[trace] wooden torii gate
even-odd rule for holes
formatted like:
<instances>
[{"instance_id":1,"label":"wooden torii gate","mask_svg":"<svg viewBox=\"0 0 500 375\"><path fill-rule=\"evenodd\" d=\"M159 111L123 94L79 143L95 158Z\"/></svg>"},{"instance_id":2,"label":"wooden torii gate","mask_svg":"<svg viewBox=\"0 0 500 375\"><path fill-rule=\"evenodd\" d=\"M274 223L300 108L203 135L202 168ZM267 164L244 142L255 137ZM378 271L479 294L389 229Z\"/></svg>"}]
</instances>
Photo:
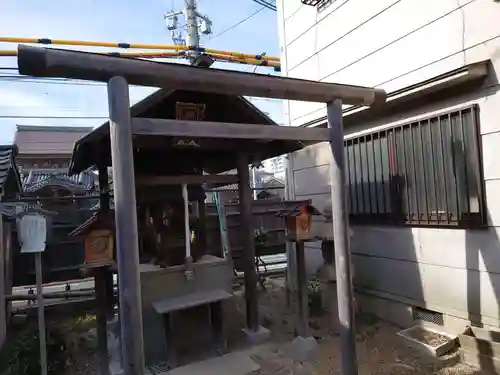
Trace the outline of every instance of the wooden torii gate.
<instances>
[{"instance_id":1,"label":"wooden torii gate","mask_svg":"<svg viewBox=\"0 0 500 375\"><path fill-rule=\"evenodd\" d=\"M279 77L224 70L200 68L186 65L120 58L89 53L19 45L18 54L18 68L20 74L38 77L58 77L107 82L110 113L111 148L114 184L116 238L117 242L120 313L124 375L144 375L144 368L138 251L137 224L136 217L132 135L147 135L251 141L258 145L270 141L329 142L333 157L331 168L331 198L337 279L339 318L341 332L342 371L343 375L356 375L358 371L355 344L354 322L347 213L345 191L343 149L342 104L369 106L385 102L386 94L383 90L363 87ZM222 123L136 118L131 118L128 91L128 84L205 92L326 103L328 129L281 126L262 126L251 124ZM244 251L247 264L245 275L245 285L247 297L247 328L250 332L259 330L258 308L253 263L254 248L251 224L251 190L249 185L248 166L250 162L250 153L238 152L238 170L243 226L246 230Z\"/></svg>"}]
</instances>

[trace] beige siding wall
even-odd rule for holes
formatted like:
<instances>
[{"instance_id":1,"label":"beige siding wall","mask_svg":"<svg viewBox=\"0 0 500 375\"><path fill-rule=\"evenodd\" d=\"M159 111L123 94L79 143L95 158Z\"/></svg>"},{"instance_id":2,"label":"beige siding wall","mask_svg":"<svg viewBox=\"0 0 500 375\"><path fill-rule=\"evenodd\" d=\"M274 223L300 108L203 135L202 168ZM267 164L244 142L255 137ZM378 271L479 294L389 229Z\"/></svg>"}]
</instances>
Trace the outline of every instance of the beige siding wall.
<instances>
[{"instance_id":1,"label":"beige siding wall","mask_svg":"<svg viewBox=\"0 0 500 375\"><path fill-rule=\"evenodd\" d=\"M498 325L498 303L500 296L500 197L500 162L497 151L500 140L500 97L498 81L500 68L500 3L490 0L384 0L369 2L358 0L337 0L321 12L292 0L278 0L281 29L282 56L285 74L294 77L379 87L391 92L475 62L491 59L493 63L491 77L481 90L459 98L417 109L412 112L373 122L362 123L345 130L347 138L378 128L388 127L472 103L480 105L481 138L487 203L490 229L485 231L443 230L415 228L353 227L352 253L356 271L356 284L371 296L422 306L448 314L451 329L460 329L468 319L481 320L488 325ZM329 180L328 171L331 155L325 143L294 153L289 160L288 180L291 193L296 199L308 197L321 209L329 202ZM295 126L324 115L324 108L315 104L291 102L284 107L291 126ZM309 249L309 271L313 272L321 260L316 244Z\"/></svg>"}]
</instances>

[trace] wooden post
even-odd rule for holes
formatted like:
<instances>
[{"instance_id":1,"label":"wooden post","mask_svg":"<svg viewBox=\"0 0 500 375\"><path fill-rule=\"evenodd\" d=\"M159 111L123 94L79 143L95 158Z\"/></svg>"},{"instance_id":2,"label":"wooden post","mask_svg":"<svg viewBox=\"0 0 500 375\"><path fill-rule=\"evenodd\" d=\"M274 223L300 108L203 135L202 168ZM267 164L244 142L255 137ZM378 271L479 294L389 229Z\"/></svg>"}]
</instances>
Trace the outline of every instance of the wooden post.
<instances>
[{"instance_id":1,"label":"wooden post","mask_svg":"<svg viewBox=\"0 0 500 375\"><path fill-rule=\"evenodd\" d=\"M96 314L97 332L97 345L98 367L98 371L99 375L109 375L109 368L107 344L107 305L108 307L106 284L106 275L108 272L105 267L99 267L94 270L95 288L97 310Z\"/></svg>"},{"instance_id":2,"label":"wooden post","mask_svg":"<svg viewBox=\"0 0 500 375\"><path fill-rule=\"evenodd\" d=\"M327 104L327 120L330 133L330 145L333 158L330 170L331 176L331 195L333 234L335 253L339 325L341 343L342 365L342 375L358 375L358 368L356 350L353 301L353 294L348 229L347 205L344 176L344 146L342 116L342 100L336 100Z\"/></svg>"},{"instance_id":3,"label":"wooden post","mask_svg":"<svg viewBox=\"0 0 500 375\"><path fill-rule=\"evenodd\" d=\"M97 337L98 343L97 347L98 363L98 367L99 375L109 375L109 366L107 344L107 322L109 314L109 307L110 303L109 299L113 299L113 293L108 294L108 283L107 278L110 273L105 267L99 267L94 270L95 289L96 299L96 305ZM100 210L106 214L109 214L108 178L107 169L103 166L99 166L99 170Z\"/></svg>"},{"instance_id":4,"label":"wooden post","mask_svg":"<svg viewBox=\"0 0 500 375\"><path fill-rule=\"evenodd\" d=\"M39 334L40 358L41 375L47 375L47 360L46 337L46 331L44 311L43 285L42 260L42 251L34 253L35 263L37 295L38 324Z\"/></svg>"},{"instance_id":5,"label":"wooden post","mask_svg":"<svg viewBox=\"0 0 500 375\"><path fill-rule=\"evenodd\" d=\"M239 180L239 202L242 227L243 244L244 279L245 289L246 311L246 326L249 332L257 332L259 328L259 318L257 289L257 275L255 267L255 250L253 234L252 211L252 191L250 186L249 169L249 159L247 154L243 153L239 153L237 159L237 169Z\"/></svg>"},{"instance_id":6,"label":"wooden post","mask_svg":"<svg viewBox=\"0 0 500 375\"><path fill-rule=\"evenodd\" d=\"M114 185L115 217L117 256L119 285L120 322L121 328L122 359L124 375L144 375L145 368L140 287L138 236L133 153L131 127L129 93L127 81L122 77L112 77L108 83L108 95L110 119L110 130L112 165Z\"/></svg>"},{"instance_id":7,"label":"wooden post","mask_svg":"<svg viewBox=\"0 0 500 375\"><path fill-rule=\"evenodd\" d=\"M98 166L99 187L99 191L100 197L99 195L100 207L101 211L108 212L110 209L110 200L109 183L109 179L107 167L103 165Z\"/></svg>"},{"instance_id":8,"label":"wooden post","mask_svg":"<svg viewBox=\"0 0 500 375\"><path fill-rule=\"evenodd\" d=\"M99 177L99 186L100 194L99 199L101 212L108 218L111 219L110 214L110 203L109 180L108 170L106 166L102 165L98 167ZM108 268L106 268L104 274L105 281L106 303L106 315L108 320L111 320L114 316L114 305L115 301L113 283L113 272Z\"/></svg>"},{"instance_id":9,"label":"wooden post","mask_svg":"<svg viewBox=\"0 0 500 375\"><path fill-rule=\"evenodd\" d=\"M296 254L297 276L297 306L298 304L297 325L298 335L305 338L309 336L309 325L308 302L308 288L306 276L306 271L304 247L304 241L296 241L295 244Z\"/></svg>"},{"instance_id":10,"label":"wooden post","mask_svg":"<svg viewBox=\"0 0 500 375\"><path fill-rule=\"evenodd\" d=\"M198 202L198 221L199 229L198 227L199 239L199 244L204 254L207 250L207 219L206 210L205 199L199 199Z\"/></svg>"}]
</instances>

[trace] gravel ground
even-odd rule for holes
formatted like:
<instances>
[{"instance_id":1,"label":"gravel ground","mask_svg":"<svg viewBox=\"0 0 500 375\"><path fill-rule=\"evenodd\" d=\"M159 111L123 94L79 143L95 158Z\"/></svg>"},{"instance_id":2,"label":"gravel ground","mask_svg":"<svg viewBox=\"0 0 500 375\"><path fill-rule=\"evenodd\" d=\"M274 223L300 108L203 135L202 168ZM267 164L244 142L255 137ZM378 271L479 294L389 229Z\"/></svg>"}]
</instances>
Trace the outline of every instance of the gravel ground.
<instances>
[{"instance_id":1,"label":"gravel ground","mask_svg":"<svg viewBox=\"0 0 500 375\"><path fill-rule=\"evenodd\" d=\"M403 339L395 334L401 329L366 315L359 315L357 319L357 332L356 336L359 371L359 375L376 375L380 374L403 375L411 374L428 375L478 375L483 373L477 369L461 364L457 352L437 359L427 354L413 349L405 343ZM327 314L311 320L311 331L318 341L319 346L308 363L297 363L286 356L285 351L279 348L271 353L254 358L261 366L258 375L290 375L294 374L313 375L340 374L341 356L338 336L331 335L332 329ZM293 340L294 332L293 326L294 322L293 299L290 307L287 307L284 289L276 288L269 288L267 293L261 296L261 309L264 322L272 331L274 340L281 343Z\"/></svg>"},{"instance_id":2,"label":"gravel ground","mask_svg":"<svg viewBox=\"0 0 500 375\"><path fill-rule=\"evenodd\" d=\"M338 337L331 334L332 330L328 316L324 315L311 319L311 332L318 341L318 348L306 363L296 362L286 355L285 345L295 338L293 307L287 307L284 290L268 284L268 290L260 295L260 307L262 322L272 333L273 349L252 356L252 359L260 365L261 369L249 375L331 375L340 374L341 357ZM417 351L406 345L403 339L395 334L401 329L361 314L357 319L357 350L360 375L478 375L483 373L474 368L460 364L457 354L452 354L438 360L422 352ZM237 293L234 309L229 326L229 350L243 349L241 330L244 323L244 301L241 293ZM67 375L96 375L96 359L94 353L82 349L79 354L73 352L73 361L68 368Z\"/></svg>"}]
</instances>

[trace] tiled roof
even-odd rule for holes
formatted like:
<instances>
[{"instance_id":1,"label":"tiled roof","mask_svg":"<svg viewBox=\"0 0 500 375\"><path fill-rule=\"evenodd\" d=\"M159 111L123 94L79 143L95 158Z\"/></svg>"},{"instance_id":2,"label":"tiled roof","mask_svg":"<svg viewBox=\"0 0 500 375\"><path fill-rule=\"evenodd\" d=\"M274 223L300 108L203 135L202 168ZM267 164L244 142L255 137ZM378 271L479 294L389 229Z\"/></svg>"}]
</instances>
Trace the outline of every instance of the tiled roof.
<instances>
[{"instance_id":1,"label":"tiled roof","mask_svg":"<svg viewBox=\"0 0 500 375\"><path fill-rule=\"evenodd\" d=\"M114 227L114 214L106 215L103 211L99 211L93 213L91 217L89 218L83 223L68 234L69 237L79 236L86 233L90 229L96 224L104 225L107 227Z\"/></svg>"},{"instance_id":2,"label":"tiled roof","mask_svg":"<svg viewBox=\"0 0 500 375\"><path fill-rule=\"evenodd\" d=\"M68 176L67 171L58 170L50 171L39 171L33 170L23 178L23 191L28 192L34 192L46 186L56 186L67 189L74 192L83 192L91 190L95 187L96 181L96 177L92 172L88 171L72 176Z\"/></svg>"},{"instance_id":3,"label":"tiled roof","mask_svg":"<svg viewBox=\"0 0 500 375\"><path fill-rule=\"evenodd\" d=\"M0 189L3 190L5 182L6 182L10 172L15 174L14 175L18 180L19 188L21 185L20 176L15 161L15 157L17 150L14 146L0 146Z\"/></svg>"},{"instance_id":4,"label":"tiled roof","mask_svg":"<svg viewBox=\"0 0 500 375\"><path fill-rule=\"evenodd\" d=\"M275 215L280 217L289 216L297 216L301 213L303 206L309 214L320 216L324 214L317 209L311 205L311 200L306 200L302 201L283 201L285 207Z\"/></svg>"},{"instance_id":5,"label":"tiled roof","mask_svg":"<svg viewBox=\"0 0 500 375\"><path fill-rule=\"evenodd\" d=\"M18 147L20 155L46 154L65 155L71 155L73 148L75 142L92 130L91 127L33 126L18 125L14 139L14 144Z\"/></svg>"},{"instance_id":6,"label":"tiled roof","mask_svg":"<svg viewBox=\"0 0 500 375\"><path fill-rule=\"evenodd\" d=\"M93 211L95 210L99 210L100 208L100 202L97 202L97 203L88 209L89 210ZM109 204L110 210L114 210L114 200L111 196L110 202L110 206Z\"/></svg>"}]
</instances>

